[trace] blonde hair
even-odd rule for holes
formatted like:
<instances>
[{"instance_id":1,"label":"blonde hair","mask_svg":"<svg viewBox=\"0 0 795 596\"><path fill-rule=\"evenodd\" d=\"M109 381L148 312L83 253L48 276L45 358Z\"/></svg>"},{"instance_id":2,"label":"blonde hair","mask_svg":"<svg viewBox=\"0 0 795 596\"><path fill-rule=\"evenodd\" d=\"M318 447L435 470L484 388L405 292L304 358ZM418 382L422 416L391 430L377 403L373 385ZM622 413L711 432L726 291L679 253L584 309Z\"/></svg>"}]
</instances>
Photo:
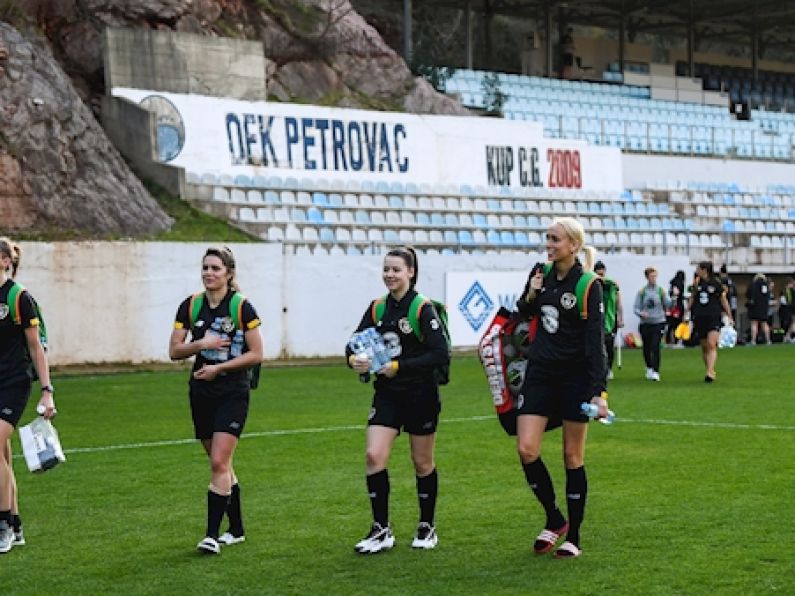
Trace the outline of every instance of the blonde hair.
<instances>
[{"instance_id":1,"label":"blonde hair","mask_svg":"<svg viewBox=\"0 0 795 596\"><path fill-rule=\"evenodd\" d=\"M569 217L561 217L555 219L553 223L561 226L572 241L574 241L579 247L577 252L582 252L583 257L581 261L584 271L593 271L593 267L595 263L597 251L594 247L585 244L585 231L581 223L576 219Z\"/></svg>"},{"instance_id":2,"label":"blonde hair","mask_svg":"<svg viewBox=\"0 0 795 596\"><path fill-rule=\"evenodd\" d=\"M232 250L225 246L220 247L211 247L207 249L203 258L202 261L209 256L214 256L219 258L227 270L231 275L228 284L231 289L239 293L240 289L235 278L236 276L236 263Z\"/></svg>"},{"instance_id":3,"label":"blonde hair","mask_svg":"<svg viewBox=\"0 0 795 596\"><path fill-rule=\"evenodd\" d=\"M6 237L0 237L0 252L11 259L11 278L15 277L19 267L22 251L21 247Z\"/></svg>"}]
</instances>

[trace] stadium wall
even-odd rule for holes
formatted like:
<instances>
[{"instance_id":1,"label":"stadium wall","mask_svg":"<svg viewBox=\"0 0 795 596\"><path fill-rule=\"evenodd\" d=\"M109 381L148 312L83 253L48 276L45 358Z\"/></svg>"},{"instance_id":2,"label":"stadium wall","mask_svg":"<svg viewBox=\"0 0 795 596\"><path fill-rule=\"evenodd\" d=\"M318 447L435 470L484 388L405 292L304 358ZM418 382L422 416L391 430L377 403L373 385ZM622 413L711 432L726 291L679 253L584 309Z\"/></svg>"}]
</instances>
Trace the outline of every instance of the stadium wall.
<instances>
[{"instance_id":1,"label":"stadium wall","mask_svg":"<svg viewBox=\"0 0 795 596\"><path fill-rule=\"evenodd\" d=\"M652 156L624 153L622 157L623 183L625 188L644 188L648 182L672 184L684 188L690 182L733 183L744 186L757 186L764 189L769 185L783 184L791 186L795 169L791 163L778 163L763 161L742 160L696 157Z\"/></svg>"},{"instance_id":2,"label":"stadium wall","mask_svg":"<svg viewBox=\"0 0 795 596\"><path fill-rule=\"evenodd\" d=\"M200 264L206 243L78 242L70 243L25 243L20 279L43 306L51 340L50 359L55 366L94 363L168 361L167 346L177 306L184 298L201 289ZM244 294L255 304L262 319L266 358L338 356L371 299L385 292L381 279L382 255L348 256L284 255L281 244L242 244L231 246L237 258L239 283ZM503 301L512 301L523 286L528 269L544 255L500 255L429 255L420 257L419 289L427 295L447 302L454 344L459 347L473 346L484 329L483 324L476 329L465 319L463 308L487 322ZM660 280L665 284L677 269L690 270L686 257L640 257L632 255L603 255L609 273L626 289L625 308L628 329L636 330L637 322L631 313L634 294L643 282L642 270L651 264L660 270ZM482 293L473 297L471 290L476 281L493 304L486 310Z\"/></svg>"},{"instance_id":3,"label":"stadium wall","mask_svg":"<svg viewBox=\"0 0 795 596\"><path fill-rule=\"evenodd\" d=\"M185 174L184 169L170 166L159 162L157 139L157 118L155 114L127 100L103 95L101 117L102 125L113 145L130 161L135 172L144 178L155 182L174 196L185 196Z\"/></svg>"},{"instance_id":4,"label":"stadium wall","mask_svg":"<svg viewBox=\"0 0 795 596\"><path fill-rule=\"evenodd\" d=\"M109 27L105 29L103 41L104 82L108 89L117 86L159 90L180 93L193 93L218 97L235 97L251 100L265 100L267 96L266 79L266 62L262 42L168 31L156 31L142 28L126 29Z\"/></svg>"}]
</instances>

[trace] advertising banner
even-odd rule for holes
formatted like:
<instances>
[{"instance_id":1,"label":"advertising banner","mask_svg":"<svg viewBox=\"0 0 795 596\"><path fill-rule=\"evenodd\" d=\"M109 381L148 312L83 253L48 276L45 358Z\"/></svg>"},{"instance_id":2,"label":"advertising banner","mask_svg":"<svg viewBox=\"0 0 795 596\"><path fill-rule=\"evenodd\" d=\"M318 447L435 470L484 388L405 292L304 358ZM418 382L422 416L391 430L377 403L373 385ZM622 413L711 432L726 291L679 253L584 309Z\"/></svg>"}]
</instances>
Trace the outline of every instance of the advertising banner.
<instances>
[{"instance_id":1,"label":"advertising banner","mask_svg":"<svg viewBox=\"0 0 795 596\"><path fill-rule=\"evenodd\" d=\"M593 147L581 141L544 138L541 124L495 118L420 115L259 101L250 101L114 87L112 94L143 106L157 115L159 160L182 168L194 175L273 177L318 180L347 180L479 187L498 194L505 186L512 190L552 188L610 191L622 191L621 153L617 148Z\"/></svg>"}]
</instances>

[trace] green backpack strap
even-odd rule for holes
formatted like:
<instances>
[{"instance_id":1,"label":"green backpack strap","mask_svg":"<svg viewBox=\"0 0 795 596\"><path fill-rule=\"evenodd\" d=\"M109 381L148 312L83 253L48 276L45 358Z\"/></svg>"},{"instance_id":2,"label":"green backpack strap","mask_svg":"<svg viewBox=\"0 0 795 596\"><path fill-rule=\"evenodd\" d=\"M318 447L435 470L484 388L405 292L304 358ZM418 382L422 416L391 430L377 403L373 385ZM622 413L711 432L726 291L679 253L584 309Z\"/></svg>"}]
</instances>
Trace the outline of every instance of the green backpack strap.
<instances>
[{"instance_id":1,"label":"green backpack strap","mask_svg":"<svg viewBox=\"0 0 795 596\"><path fill-rule=\"evenodd\" d=\"M423 341L423 337L420 326L419 318L422 307L427 303L432 303L432 300L419 293L413 298L409 307L408 316L408 320L416 337L421 341Z\"/></svg>"},{"instance_id":2,"label":"green backpack strap","mask_svg":"<svg viewBox=\"0 0 795 596\"><path fill-rule=\"evenodd\" d=\"M588 315L587 308L587 302L590 289L593 283L599 276L591 271L584 271L577 283L575 287L575 294L580 315L582 319L587 319ZM544 277L546 277L552 269L553 263L544 263L543 270Z\"/></svg>"},{"instance_id":3,"label":"green backpack strap","mask_svg":"<svg viewBox=\"0 0 795 596\"><path fill-rule=\"evenodd\" d=\"M371 311L371 317L373 322L376 327L382 319L386 308L386 303L387 295L378 298L373 301Z\"/></svg>"},{"instance_id":4,"label":"green backpack strap","mask_svg":"<svg viewBox=\"0 0 795 596\"><path fill-rule=\"evenodd\" d=\"M7 305L9 310L9 314L13 322L18 325L22 324L21 319L21 315L19 311L19 306L21 295L25 288L21 284L14 282L9 290L7 298Z\"/></svg>"},{"instance_id":5,"label":"green backpack strap","mask_svg":"<svg viewBox=\"0 0 795 596\"><path fill-rule=\"evenodd\" d=\"M239 292L235 292L230 299L229 309L231 318L236 329L243 330L242 323L242 306L247 298ZM190 323L191 328L194 327L204 303L205 297L205 293L202 292L192 295L189 305Z\"/></svg>"},{"instance_id":6,"label":"green backpack strap","mask_svg":"<svg viewBox=\"0 0 795 596\"><path fill-rule=\"evenodd\" d=\"M246 300L245 296L238 292L235 292L230 299L230 303L229 308L230 312L230 316L236 329L245 331L242 324L242 308L243 304Z\"/></svg>"},{"instance_id":7,"label":"green backpack strap","mask_svg":"<svg viewBox=\"0 0 795 596\"><path fill-rule=\"evenodd\" d=\"M190 327L193 328L198 318L203 305L205 296L204 292L200 292L193 295L190 300L189 307L189 315Z\"/></svg>"},{"instance_id":8,"label":"green backpack strap","mask_svg":"<svg viewBox=\"0 0 795 596\"><path fill-rule=\"evenodd\" d=\"M593 272L583 272L576 285L575 289L575 293L580 313L581 319L588 319L588 298L591 287L598 277L598 275Z\"/></svg>"}]
</instances>

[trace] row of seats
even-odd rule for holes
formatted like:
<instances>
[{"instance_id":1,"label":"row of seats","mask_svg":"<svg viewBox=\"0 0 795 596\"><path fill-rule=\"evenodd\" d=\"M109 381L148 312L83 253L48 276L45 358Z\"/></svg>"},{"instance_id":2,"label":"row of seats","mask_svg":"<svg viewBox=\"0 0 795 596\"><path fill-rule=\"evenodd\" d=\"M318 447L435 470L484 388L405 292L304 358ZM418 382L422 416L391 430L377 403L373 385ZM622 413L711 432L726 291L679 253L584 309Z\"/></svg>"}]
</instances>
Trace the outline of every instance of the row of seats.
<instances>
[{"instance_id":1,"label":"row of seats","mask_svg":"<svg viewBox=\"0 0 795 596\"><path fill-rule=\"evenodd\" d=\"M327 208L356 208L424 211L490 213L544 213L553 212L571 214L580 213L626 215L669 215L668 204L630 200L598 201L574 201L519 199L495 199L460 197L383 195L324 193L320 192L264 191L232 189L230 193L225 187L214 187L211 199L220 202L229 202L240 205L246 204L282 206L300 205ZM628 198L633 195L624 195Z\"/></svg>"},{"instance_id":2,"label":"row of seats","mask_svg":"<svg viewBox=\"0 0 795 596\"><path fill-rule=\"evenodd\" d=\"M452 248L476 246L539 248L543 246L544 239L541 233L533 231L510 231L428 230L360 228L300 226L292 224L282 226L272 225L263 232L263 238L272 241L336 244L354 244L363 245L375 243L395 244L399 243L410 244L420 247L431 246ZM687 248L696 246L721 248L725 244L719 234L698 233L648 232L594 232L589 235L589 242L597 248L605 250L633 247Z\"/></svg>"},{"instance_id":3,"label":"row of seats","mask_svg":"<svg viewBox=\"0 0 795 596\"><path fill-rule=\"evenodd\" d=\"M675 191L670 194L669 200L673 202L687 202L693 204L701 204L709 206L733 206L786 208L795 207L795 196L790 194L771 195L759 193L733 193L693 191L687 192Z\"/></svg>"},{"instance_id":4,"label":"row of seats","mask_svg":"<svg viewBox=\"0 0 795 596\"><path fill-rule=\"evenodd\" d=\"M238 221L253 223L287 222L320 225L351 225L381 227L403 227L437 229L452 228L484 229L497 228L505 230L544 230L553 222L550 215L521 214L507 215L468 213L415 212L410 210L397 210L385 211L321 209L317 207L302 208L268 207L257 208L241 207L237 212ZM604 217L588 217L577 214L590 229L641 230L685 230L694 228L691 221L674 218L608 216Z\"/></svg>"},{"instance_id":5,"label":"row of seats","mask_svg":"<svg viewBox=\"0 0 795 596\"><path fill-rule=\"evenodd\" d=\"M225 187L229 193L236 188L241 190L254 189L262 191L271 190L288 190L306 192L314 191L342 193L372 193L406 195L427 195L457 197L539 197L578 200L613 200L617 199L636 200L637 196L631 193L561 188L528 187L516 188L503 186L497 187L486 187L481 185L455 184L424 184L378 181L365 181L336 179L332 180L273 176L254 176L188 172L185 178L188 184L193 186L214 187Z\"/></svg>"}]
</instances>

